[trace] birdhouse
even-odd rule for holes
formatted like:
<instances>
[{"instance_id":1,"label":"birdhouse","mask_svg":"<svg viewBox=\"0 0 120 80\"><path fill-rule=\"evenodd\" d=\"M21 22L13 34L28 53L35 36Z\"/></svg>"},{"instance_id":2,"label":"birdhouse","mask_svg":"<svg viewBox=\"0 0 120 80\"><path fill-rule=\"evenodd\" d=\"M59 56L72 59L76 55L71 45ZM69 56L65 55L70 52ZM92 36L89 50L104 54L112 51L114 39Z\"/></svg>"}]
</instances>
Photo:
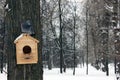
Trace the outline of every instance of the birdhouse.
<instances>
[{"instance_id":1,"label":"birdhouse","mask_svg":"<svg viewBox=\"0 0 120 80\"><path fill-rule=\"evenodd\" d=\"M14 42L16 45L16 54L17 64L33 64L38 62L38 46L37 46L39 42L38 40L32 37L28 34L24 34L26 33L22 34L16 38Z\"/></svg>"}]
</instances>

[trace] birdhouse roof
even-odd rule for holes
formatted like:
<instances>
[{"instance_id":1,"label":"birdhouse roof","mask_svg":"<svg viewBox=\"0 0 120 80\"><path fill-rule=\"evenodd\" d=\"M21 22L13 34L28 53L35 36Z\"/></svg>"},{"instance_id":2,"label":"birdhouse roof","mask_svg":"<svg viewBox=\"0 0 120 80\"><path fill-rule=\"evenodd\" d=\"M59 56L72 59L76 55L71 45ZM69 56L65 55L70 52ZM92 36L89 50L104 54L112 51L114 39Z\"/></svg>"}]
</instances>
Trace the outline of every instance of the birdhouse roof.
<instances>
[{"instance_id":1,"label":"birdhouse roof","mask_svg":"<svg viewBox=\"0 0 120 80\"><path fill-rule=\"evenodd\" d=\"M36 39L30 36L29 34L24 33L22 34L15 39L14 41L15 45L18 41L24 37L28 37L27 38L32 40L38 43L40 42Z\"/></svg>"}]
</instances>

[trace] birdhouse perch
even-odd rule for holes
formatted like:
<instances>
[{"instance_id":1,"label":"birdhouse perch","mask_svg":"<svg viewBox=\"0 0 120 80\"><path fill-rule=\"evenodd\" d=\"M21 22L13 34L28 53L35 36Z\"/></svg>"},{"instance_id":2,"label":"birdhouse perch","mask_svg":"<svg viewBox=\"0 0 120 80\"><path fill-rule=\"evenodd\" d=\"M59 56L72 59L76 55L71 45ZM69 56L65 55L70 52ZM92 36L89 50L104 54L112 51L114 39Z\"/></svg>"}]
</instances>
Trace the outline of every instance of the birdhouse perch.
<instances>
[{"instance_id":1,"label":"birdhouse perch","mask_svg":"<svg viewBox=\"0 0 120 80\"><path fill-rule=\"evenodd\" d=\"M24 34L26 33L22 34L16 38L14 42L16 45L16 54L17 64L33 64L38 62L38 46L37 46L39 42L38 40L32 37L28 34Z\"/></svg>"}]
</instances>

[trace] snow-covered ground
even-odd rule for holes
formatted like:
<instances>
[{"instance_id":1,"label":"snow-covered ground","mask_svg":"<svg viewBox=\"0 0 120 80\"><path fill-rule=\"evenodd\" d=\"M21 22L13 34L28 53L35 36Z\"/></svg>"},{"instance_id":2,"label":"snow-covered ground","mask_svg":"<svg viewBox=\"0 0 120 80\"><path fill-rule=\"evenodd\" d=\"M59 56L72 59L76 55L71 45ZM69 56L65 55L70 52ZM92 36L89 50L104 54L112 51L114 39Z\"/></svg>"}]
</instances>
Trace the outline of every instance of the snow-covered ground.
<instances>
[{"instance_id":1,"label":"snow-covered ground","mask_svg":"<svg viewBox=\"0 0 120 80\"><path fill-rule=\"evenodd\" d=\"M68 69L67 68L66 73L60 74L60 70L57 68L51 70L45 69L44 70L44 77L43 75L44 80L116 80L116 75L115 77L113 65L109 65L109 69L110 73L109 76L106 76L106 73L99 70L97 70L93 67L89 65L89 71L87 76L86 73L86 67L80 68L81 67L76 68L76 73L77 74L73 75L73 70L72 69Z\"/></svg>"},{"instance_id":2,"label":"snow-covered ground","mask_svg":"<svg viewBox=\"0 0 120 80\"><path fill-rule=\"evenodd\" d=\"M2 74L0 72L0 80L7 80L7 75L4 71Z\"/></svg>"},{"instance_id":3,"label":"snow-covered ground","mask_svg":"<svg viewBox=\"0 0 120 80\"><path fill-rule=\"evenodd\" d=\"M73 69L66 69L66 73L60 74L60 72L59 68L55 68L51 70L49 70L46 68L44 68L43 80L116 80L116 77L114 73L114 69L113 64L110 64L109 67L109 72L110 72L109 76L106 76L106 73L99 70L97 70L93 67L89 65L89 71L87 76L86 73L86 67L81 67L83 68L80 67L76 68L76 73L77 74L73 75ZM1 74L0 72L0 80L7 80L7 74L5 73Z\"/></svg>"}]
</instances>

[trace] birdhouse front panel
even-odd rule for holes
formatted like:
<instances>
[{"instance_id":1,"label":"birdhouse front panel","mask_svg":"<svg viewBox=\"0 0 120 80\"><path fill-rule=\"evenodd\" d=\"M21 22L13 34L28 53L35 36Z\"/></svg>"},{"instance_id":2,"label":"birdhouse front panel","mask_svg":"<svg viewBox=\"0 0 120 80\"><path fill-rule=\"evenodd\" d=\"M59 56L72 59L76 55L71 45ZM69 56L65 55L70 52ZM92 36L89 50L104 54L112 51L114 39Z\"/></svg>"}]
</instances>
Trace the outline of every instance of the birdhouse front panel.
<instances>
[{"instance_id":1,"label":"birdhouse front panel","mask_svg":"<svg viewBox=\"0 0 120 80\"><path fill-rule=\"evenodd\" d=\"M35 39L28 35L23 35L20 39L16 39L19 40L15 42L16 44L16 54L17 64L31 64L39 62L38 61L38 49L37 45L38 43Z\"/></svg>"}]
</instances>

